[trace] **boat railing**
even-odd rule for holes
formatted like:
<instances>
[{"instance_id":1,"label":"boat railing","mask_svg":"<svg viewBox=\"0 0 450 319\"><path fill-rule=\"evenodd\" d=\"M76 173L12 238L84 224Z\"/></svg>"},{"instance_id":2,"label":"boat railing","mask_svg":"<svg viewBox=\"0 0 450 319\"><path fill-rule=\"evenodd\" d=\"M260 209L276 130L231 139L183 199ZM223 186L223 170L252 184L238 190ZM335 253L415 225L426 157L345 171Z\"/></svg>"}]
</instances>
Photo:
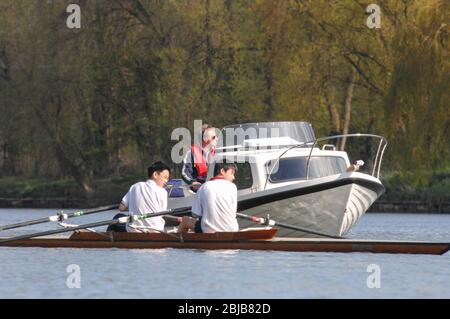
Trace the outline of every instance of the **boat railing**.
<instances>
[{"instance_id":1,"label":"boat railing","mask_svg":"<svg viewBox=\"0 0 450 319\"><path fill-rule=\"evenodd\" d=\"M255 146L238 144L229 146L219 147L216 148L216 152L221 153L233 152L238 151L244 151L263 150L267 151L268 150L277 150L291 147L295 146L296 147L311 147L311 145L315 142L313 141L307 141L309 142L290 144L283 144L263 145L259 145Z\"/></svg>"},{"instance_id":2,"label":"boat railing","mask_svg":"<svg viewBox=\"0 0 450 319\"><path fill-rule=\"evenodd\" d=\"M380 173L382 158L383 158L385 149L387 145L387 140L382 136L373 134L356 133L352 134L346 134L336 135L318 138L313 141L305 142L293 145L289 147L282 153L278 157L274 165L271 165L271 168L266 177L264 189L266 189L267 184L270 177L274 169L278 164L281 158L292 149L303 147L311 145L310 150L307 161L306 170L306 180L310 180L310 168L311 158L313 154L313 151L319 143L323 141L327 141L337 139L352 137L367 137L372 138L379 139L379 141L375 158L372 170L371 175L378 178ZM322 150L326 150L333 144L325 144L322 148ZM335 148L331 149L335 151Z\"/></svg>"},{"instance_id":3,"label":"boat railing","mask_svg":"<svg viewBox=\"0 0 450 319\"><path fill-rule=\"evenodd\" d=\"M319 138L315 140L313 145L311 148L307 163L306 172L306 178L308 181L309 177L310 162L313 150L318 143L322 141L327 141L337 139L352 137L369 137L379 139L378 147L373 166L371 175L377 178L379 178L380 171L382 158L384 154L385 149L387 145L387 140L383 136L372 134L354 133L356 134L348 134L336 135L325 137Z\"/></svg>"}]
</instances>

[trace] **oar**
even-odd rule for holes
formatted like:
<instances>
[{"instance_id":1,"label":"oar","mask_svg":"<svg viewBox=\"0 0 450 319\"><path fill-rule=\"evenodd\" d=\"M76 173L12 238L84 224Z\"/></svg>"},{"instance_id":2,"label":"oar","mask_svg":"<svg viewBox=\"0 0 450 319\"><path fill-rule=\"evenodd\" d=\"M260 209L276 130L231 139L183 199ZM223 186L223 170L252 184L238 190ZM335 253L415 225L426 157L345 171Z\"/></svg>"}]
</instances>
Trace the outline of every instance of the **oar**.
<instances>
[{"instance_id":1,"label":"oar","mask_svg":"<svg viewBox=\"0 0 450 319\"><path fill-rule=\"evenodd\" d=\"M136 215L126 216L115 219L104 221L97 222L61 229L45 231L31 234L22 235L6 239L0 240L0 245L3 243L25 239L50 235L73 231L82 229L99 227L102 226L132 222L148 218L160 216L165 215L174 215L183 214L191 210L191 207L185 207L181 208L177 208L172 210L168 210L155 213L149 213L140 215Z\"/></svg>"},{"instance_id":2,"label":"oar","mask_svg":"<svg viewBox=\"0 0 450 319\"><path fill-rule=\"evenodd\" d=\"M101 212L116 209L120 206L116 204L116 205L103 206L97 208L84 211L79 211L71 213L63 214L62 212L55 215L39 219L28 221L12 224L8 225L0 226L0 231L2 231L16 228L28 226L38 224L49 222L61 221L71 217L75 217L87 215Z\"/></svg>"},{"instance_id":3,"label":"oar","mask_svg":"<svg viewBox=\"0 0 450 319\"><path fill-rule=\"evenodd\" d=\"M300 227L293 225L278 222L269 218L264 218L255 216L251 216L240 213L236 213L237 217L249 220L259 224L264 224L270 226L279 226L285 228L294 230L325 237L339 239L343 239L343 237L336 236L316 231Z\"/></svg>"}]
</instances>

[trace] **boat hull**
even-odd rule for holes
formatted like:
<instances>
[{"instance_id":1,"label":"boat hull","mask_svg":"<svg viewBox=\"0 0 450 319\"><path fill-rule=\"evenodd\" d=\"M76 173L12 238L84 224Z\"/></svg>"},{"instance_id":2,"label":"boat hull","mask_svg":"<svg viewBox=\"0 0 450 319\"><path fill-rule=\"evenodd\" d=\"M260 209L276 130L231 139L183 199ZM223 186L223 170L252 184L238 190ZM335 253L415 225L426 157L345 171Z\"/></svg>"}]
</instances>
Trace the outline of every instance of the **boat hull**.
<instances>
[{"instance_id":1,"label":"boat hull","mask_svg":"<svg viewBox=\"0 0 450 319\"><path fill-rule=\"evenodd\" d=\"M264 217L270 214L270 218L278 222L292 225L337 237L344 236L373 203L384 191L383 185L375 179L348 177L325 181L316 180L307 185L294 185L284 189L276 189L270 194L239 201L239 210L245 214ZM281 228L277 235L281 237L317 237L317 235L285 228ZM247 221L240 221L241 227L247 227L251 223Z\"/></svg>"},{"instance_id":2,"label":"boat hull","mask_svg":"<svg viewBox=\"0 0 450 319\"><path fill-rule=\"evenodd\" d=\"M69 238L53 237L49 238L27 239L2 243L0 246L15 247L71 248L112 248L135 249L163 249L167 248L184 249L219 250L255 250L278 251L305 252L359 252L382 253L425 254L442 255L450 249L450 243L421 242L389 241L346 239L285 238L274 237L276 229L269 230L229 233L203 234L186 234L182 240L166 234L112 233L76 233Z\"/></svg>"}]
</instances>

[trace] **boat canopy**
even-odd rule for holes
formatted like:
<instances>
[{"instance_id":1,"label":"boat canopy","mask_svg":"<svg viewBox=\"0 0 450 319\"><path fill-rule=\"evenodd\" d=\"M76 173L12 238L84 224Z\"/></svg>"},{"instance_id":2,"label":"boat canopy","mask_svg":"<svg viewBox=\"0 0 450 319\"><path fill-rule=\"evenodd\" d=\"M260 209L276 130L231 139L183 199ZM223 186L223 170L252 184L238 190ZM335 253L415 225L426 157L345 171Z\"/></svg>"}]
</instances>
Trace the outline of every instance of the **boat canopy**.
<instances>
[{"instance_id":1,"label":"boat canopy","mask_svg":"<svg viewBox=\"0 0 450 319\"><path fill-rule=\"evenodd\" d=\"M244 145L244 140L276 138L288 138L299 143L308 142L313 142L315 139L314 131L311 124L307 122L295 121L284 121L282 122L257 122L253 123L237 124L226 126L222 129L222 133L224 146L239 145Z\"/></svg>"}]
</instances>

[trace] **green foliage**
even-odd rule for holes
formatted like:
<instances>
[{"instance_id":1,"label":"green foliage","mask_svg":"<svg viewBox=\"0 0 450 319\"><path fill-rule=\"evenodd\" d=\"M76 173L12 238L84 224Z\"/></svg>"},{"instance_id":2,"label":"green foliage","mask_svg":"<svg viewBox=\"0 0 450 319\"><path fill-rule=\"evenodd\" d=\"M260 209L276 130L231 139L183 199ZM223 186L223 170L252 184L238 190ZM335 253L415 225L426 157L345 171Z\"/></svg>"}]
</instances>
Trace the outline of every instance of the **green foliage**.
<instances>
[{"instance_id":1,"label":"green foliage","mask_svg":"<svg viewBox=\"0 0 450 319\"><path fill-rule=\"evenodd\" d=\"M382 181L386 188L386 192L383 196L385 200L404 201L421 201L438 203L441 202L450 202L450 170L435 173L427 171L416 171L412 172L396 171L385 175Z\"/></svg>"},{"instance_id":2,"label":"green foliage","mask_svg":"<svg viewBox=\"0 0 450 319\"><path fill-rule=\"evenodd\" d=\"M382 29L367 29L366 1L340 0L288 1L166 0L81 1L82 28L76 31L66 28L66 1L24 1L2 0L0 6L0 176L16 176L34 179L74 179L83 193L90 193L99 185L96 181L126 174L140 174L152 160L161 159L170 162L170 132L177 127L192 128L194 118L219 126L239 122L285 120L304 120L312 123L318 136L336 132L367 132L387 136L389 143L384 162L386 169L397 172L403 177L391 177L402 187L431 185L435 171L448 169L450 162L450 109L448 105L450 76L448 11L450 3L444 0L422 1L394 1L382 3ZM16 190L21 194L51 193L37 185L22 185ZM447 184L439 182L435 192L445 191Z\"/></svg>"},{"instance_id":3,"label":"green foliage","mask_svg":"<svg viewBox=\"0 0 450 319\"><path fill-rule=\"evenodd\" d=\"M0 197L7 198L64 198L69 196L80 197L84 197L84 195L79 188L75 181L71 179L61 180L54 180L24 179L10 177L0 179Z\"/></svg>"}]
</instances>

